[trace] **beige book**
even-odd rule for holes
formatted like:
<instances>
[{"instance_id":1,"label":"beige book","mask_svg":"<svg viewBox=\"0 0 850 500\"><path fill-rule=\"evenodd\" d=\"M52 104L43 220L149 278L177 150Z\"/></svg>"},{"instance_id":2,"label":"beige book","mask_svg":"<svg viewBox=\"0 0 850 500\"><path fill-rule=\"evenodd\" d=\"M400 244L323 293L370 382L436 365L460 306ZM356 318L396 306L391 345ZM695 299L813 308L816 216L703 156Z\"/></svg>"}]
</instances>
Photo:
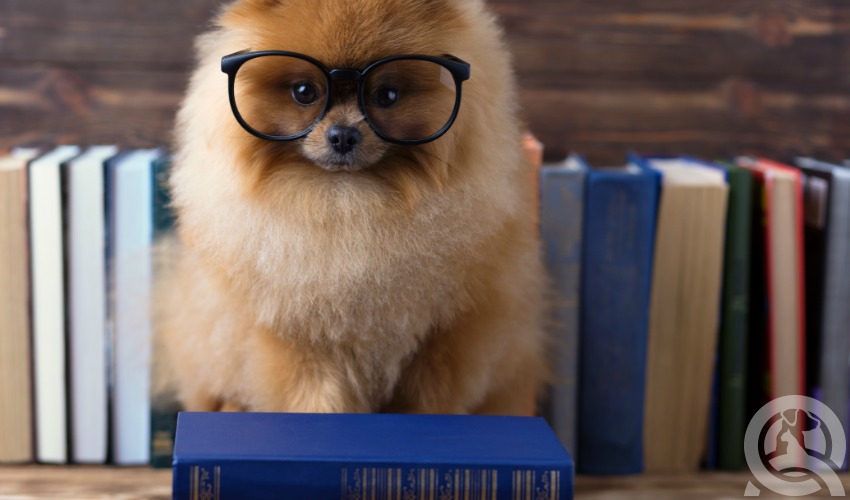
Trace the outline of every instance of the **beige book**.
<instances>
[{"instance_id":1,"label":"beige book","mask_svg":"<svg viewBox=\"0 0 850 500\"><path fill-rule=\"evenodd\" d=\"M28 259L26 193L26 157L22 155L7 155L0 158L0 463L18 463L33 461L33 436L32 389L30 336Z\"/></svg>"},{"instance_id":2,"label":"beige book","mask_svg":"<svg viewBox=\"0 0 850 500\"><path fill-rule=\"evenodd\" d=\"M649 160L650 166L662 174L662 185L657 222L651 296L644 420L644 458L646 472L682 472L699 470L705 447L719 324L719 314L728 188L723 170L685 159Z\"/></svg>"}]
</instances>

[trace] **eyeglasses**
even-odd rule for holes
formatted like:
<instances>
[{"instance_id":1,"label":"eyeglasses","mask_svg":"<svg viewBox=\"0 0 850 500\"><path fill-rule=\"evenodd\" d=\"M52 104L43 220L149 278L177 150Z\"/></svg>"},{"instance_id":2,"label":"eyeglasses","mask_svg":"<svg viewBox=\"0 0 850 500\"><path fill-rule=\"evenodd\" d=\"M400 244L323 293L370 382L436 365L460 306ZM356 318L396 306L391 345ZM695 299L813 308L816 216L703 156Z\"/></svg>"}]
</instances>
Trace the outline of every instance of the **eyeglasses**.
<instances>
[{"instance_id":1,"label":"eyeglasses","mask_svg":"<svg viewBox=\"0 0 850 500\"><path fill-rule=\"evenodd\" d=\"M362 70L350 69L329 69L317 60L302 54L284 51L269 51L251 52L243 51L222 57L221 70L228 75L230 104L234 116L245 130L259 138L275 141L289 141L305 136L322 120L330 108L332 99L345 89L343 81L355 81L358 106L372 130L384 140L398 144L413 145L427 143L440 137L452 126L460 107L462 82L470 78L470 65L454 56L398 55L375 61Z\"/></svg>"}]
</instances>

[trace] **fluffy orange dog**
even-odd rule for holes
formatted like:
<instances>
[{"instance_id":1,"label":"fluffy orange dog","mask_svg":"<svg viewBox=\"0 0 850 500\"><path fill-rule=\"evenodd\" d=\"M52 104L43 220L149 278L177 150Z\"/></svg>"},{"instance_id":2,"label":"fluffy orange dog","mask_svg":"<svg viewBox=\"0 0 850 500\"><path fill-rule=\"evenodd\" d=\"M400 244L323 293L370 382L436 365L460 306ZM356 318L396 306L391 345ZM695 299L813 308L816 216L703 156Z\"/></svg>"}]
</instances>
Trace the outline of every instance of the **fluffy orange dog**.
<instances>
[{"instance_id":1,"label":"fluffy orange dog","mask_svg":"<svg viewBox=\"0 0 850 500\"><path fill-rule=\"evenodd\" d=\"M328 412L524 413L545 371L541 317L543 278L532 215L534 197L520 158L514 84L509 57L496 24L480 0L239 0L224 9L213 30L198 39L199 63L178 118L178 153L171 181L182 243L163 341L182 402L189 410L226 410Z\"/></svg>"}]
</instances>

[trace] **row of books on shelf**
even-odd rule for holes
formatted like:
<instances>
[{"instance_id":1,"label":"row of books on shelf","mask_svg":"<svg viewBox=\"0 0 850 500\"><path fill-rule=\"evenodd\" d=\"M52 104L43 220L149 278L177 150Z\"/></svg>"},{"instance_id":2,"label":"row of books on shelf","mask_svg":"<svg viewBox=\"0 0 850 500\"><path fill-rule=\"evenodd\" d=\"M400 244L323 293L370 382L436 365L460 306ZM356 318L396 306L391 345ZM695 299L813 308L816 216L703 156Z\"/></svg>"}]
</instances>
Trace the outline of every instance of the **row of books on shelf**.
<instances>
[{"instance_id":1,"label":"row of books on shelf","mask_svg":"<svg viewBox=\"0 0 850 500\"><path fill-rule=\"evenodd\" d=\"M617 474L694 471L702 467L738 470L744 466L744 434L750 417L773 397L808 394L828 404L847 430L850 401L850 167L799 157L793 166L761 158L742 157L729 162L708 162L688 157L650 157L630 155L623 167L593 167L575 154L559 165L543 165L540 176L541 230L546 264L553 283L554 380L545 409L551 424L575 459L578 473Z\"/></svg>"},{"instance_id":2,"label":"row of books on shelf","mask_svg":"<svg viewBox=\"0 0 850 500\"><path fill-rule=\"evenodd\" d=\"M67 145L55 147L22 147L0 157L0 463L86 463L145 464L151 460L151 439L150 370L152 318L149 314L155 267L152 249L154 240L170 231L172 219L162 181L170 161L161 149L120 150L114 146L82 147Z\"/></svg>"},{"instance_id":3,"label":"row of books on shelf","mask_svg":"<svg viewBox=\"0 0 850 500\"><path fill-rule=\"evenodd\" d=\"M754 157L716 164L685 157L665 158L630 156L625 166L595 168L578 156L540 170L540 225L552 288L555 379L545 412L581 472L606 474L693 470L703 465L733 470L743 467L743 436L749 417L770 398L788 394L811 394L837 412L846 430L850 403L850 168L800 158L794 167ZM113 146L18 148L0 160L0 462L169 464L176 405L166 397L151 407L151 335L155 326L149 311L156 266L151 246L170 232L173 220L163 183L169 160L162 150L121 150Z\"/></svg>"}]
</instances>

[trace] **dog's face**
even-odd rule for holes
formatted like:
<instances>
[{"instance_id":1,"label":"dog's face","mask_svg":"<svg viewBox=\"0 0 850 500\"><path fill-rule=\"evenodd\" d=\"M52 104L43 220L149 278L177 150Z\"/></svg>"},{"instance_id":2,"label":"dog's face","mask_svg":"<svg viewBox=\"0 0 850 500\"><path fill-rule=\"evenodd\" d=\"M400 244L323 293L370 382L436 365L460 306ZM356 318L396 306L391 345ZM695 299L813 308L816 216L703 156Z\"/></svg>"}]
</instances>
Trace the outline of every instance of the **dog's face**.
<instances>
[{"instance_id":1,"label":"dog's face","mask_svg":"<svg viewBox=\"0 0 850 500\"><path fill-rule=\"evenodd\" d=\"M309 133L291 141L273 142L241 134L241 147L249 158L265 158L265 174L305 163L324 172L377 176L393 184L412 175L438 182L445 178L449 153L454 144L453 129L433 143L414 146L399 145L380 138L373 128L377 122L386 135L398 134L401 139L417 138L439 129L438 123L447 119L445 110L437 112L422 104L441 98L447 103L451 98L438 93L455 95L454 83L450 75L424 71L421 64L387 64L364 81L360 101L356 82L347 78L328 82L322 71L308 61L295 58L268 57L250 61L240 69L237 78L236 98L240 113L253 128L264 134L279 136L297 134L309 128ZM223 14L221 24L239 34L251 51L271 50L295 52L307 56L329 69L352 69L361 71L373 62L395 55L416 54L435 56L456 52L458 48L449 46L450 34L462 28L462 18L446 0L240 0ZM384 85L384 81L397 82L399 77L429 91L432 100L407 99L395 83ZM369 109L372 126L364 115L364 109Z\"/></svg>"}]
</instances>

